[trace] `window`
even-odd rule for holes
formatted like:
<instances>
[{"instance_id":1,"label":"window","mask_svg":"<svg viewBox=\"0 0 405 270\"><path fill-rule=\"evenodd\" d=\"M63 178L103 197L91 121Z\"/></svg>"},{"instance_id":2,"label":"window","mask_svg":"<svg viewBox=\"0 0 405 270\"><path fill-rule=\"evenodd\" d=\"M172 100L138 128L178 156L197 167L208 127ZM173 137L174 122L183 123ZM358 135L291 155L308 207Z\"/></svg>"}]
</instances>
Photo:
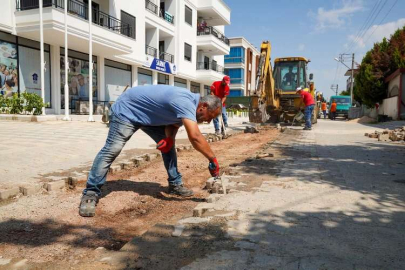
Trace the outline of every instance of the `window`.
<instances>
[{"instance_id":1,"label":"window","mask_svg":"<svg viewBox=\"0 0 405 270\"><path fill-rule=\"evenodd\" d=\"M184 51L184 56L185 60L190 61L191 63L192 59L192 46L186 43L185 42Z\"/></svg>"},{"instance_id":2,"label":"window","mask_svg":"<svg viewBox=\"0 0 405 270\"><path fill-rule=\"evenodd\" d=\"M165 74L158 73L158 84L169 85L169 76Z\"/></svg>"},{"instance_id":3,"label":"window","mask_svg":"<svg viewBox=\"0 0 405 270\"><path fill-rule=\"evenodd\" d=\"M185 22L192 26L192 9L187 6L185 6Z\"/></svg>"},{"instance_id":4,"label":"window","mask_svg":"<svg viewBox=\"0 0 405 270\"><path fill-rule=\"evenodd\" d=\"M190 91L194 93L200 93L200 84L195 82L191 82L190 85Z\"/></svg>"},{"instance_id":5,"label":"window","mask_svg":"<svg viewBox=\"0 0 405 270\"><path fill-rule=\"evenodd\" d=\"M179 78L175 77L174 80L174 86L183 88L187 88L187 80L186 80Z\"/></svg>"},{"instance_id":6,"label":"window","mask_svg":"<svg viewBox=\"0 0 405 270\"><path fill-rule=\"evenodd\" d=\"M121 10L121 28L120 30L121 34L125 35L134 39L136 38L136 18L133 16Z\"/></svg>"},{"instance_id":7,"label":"window","mask_svg":"<svg viewBox=\"0 0 405 270\"><path fill-rule=\"evenodd\" d=\"M242 47L233 47L231 48L230 49L230 54L225 56L225 63L244 63L245 57L245 49Z\"/></svg>"},{"instance_id":8,"label":"window","mask_svg":"<svg viewBox=\"0 0 405 270\"><path fill-rule=\"evenodd\" d=\"M226 75L230 76L231 80L230 84L243 84L244 82L244 70L242 69L226 69L225 72Z\"/></svg>"}]
</instances>

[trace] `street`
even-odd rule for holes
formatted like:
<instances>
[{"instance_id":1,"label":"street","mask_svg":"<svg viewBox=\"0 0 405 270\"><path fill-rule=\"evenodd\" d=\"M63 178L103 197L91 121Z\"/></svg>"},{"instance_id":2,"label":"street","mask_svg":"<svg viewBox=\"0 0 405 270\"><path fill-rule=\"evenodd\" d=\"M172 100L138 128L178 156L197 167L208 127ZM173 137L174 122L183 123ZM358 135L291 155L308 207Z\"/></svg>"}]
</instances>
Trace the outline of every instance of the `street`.
<instances>
[{"instance_id":1,"label":"street","mask_svg":"<svg viewBox=\"0 0 405 270\"><path fill-rule=\"evenodd\" d=\"M229 177L231 189L229 194L221 196L202 217L193 217L192 208L203 201L209 194L201 190L207 177L204 160L200 160L196 151L181 153L179 161L188 185L192 185L197 194L192 200L177 200L159 195L166 179L159 177L163 172L160 159L153 165L127 171L109 178L106 196L101 200L97 216L91 220L77 217L77 206L81 190L29 196L1 207L0 224L0 248L5 269L26 259L23 264L50 269L73 267L77 269L193 269L402 269L404 262L402 254L405 247L405 213L404 144L381 142L365 137L363 133L389 126L402 126L404 122L391 122L384 125L362 124L346 121L320 120L312 131L303 131L298 127L288 127L285 132L279 133L274 129L262 129L259 134L240 134L212 145L224 164L223 170ZM266 153L262 158L251 158ZM171 235L177 230L177 238Z\"/></svg>"}]
</instances>

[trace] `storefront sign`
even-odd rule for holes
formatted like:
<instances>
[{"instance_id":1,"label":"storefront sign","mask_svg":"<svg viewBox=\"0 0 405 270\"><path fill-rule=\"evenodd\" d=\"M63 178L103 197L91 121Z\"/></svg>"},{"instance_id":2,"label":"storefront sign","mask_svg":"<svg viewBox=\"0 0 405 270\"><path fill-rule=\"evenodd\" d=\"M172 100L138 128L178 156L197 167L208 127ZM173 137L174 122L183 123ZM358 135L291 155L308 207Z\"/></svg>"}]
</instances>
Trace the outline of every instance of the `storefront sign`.
<instances>
[{"instance_id":1,"label":"storefront sign","mask_svg":"<svg viewBox=\"0 0 405 270\"><path fill-rule=\"evenodd\" d=\"M146 59L145 66L151 69L170 74L177 74L177 70L176 65L169 62L165 61L149 56L147 56Z\"/></svg>"}]
</instances>

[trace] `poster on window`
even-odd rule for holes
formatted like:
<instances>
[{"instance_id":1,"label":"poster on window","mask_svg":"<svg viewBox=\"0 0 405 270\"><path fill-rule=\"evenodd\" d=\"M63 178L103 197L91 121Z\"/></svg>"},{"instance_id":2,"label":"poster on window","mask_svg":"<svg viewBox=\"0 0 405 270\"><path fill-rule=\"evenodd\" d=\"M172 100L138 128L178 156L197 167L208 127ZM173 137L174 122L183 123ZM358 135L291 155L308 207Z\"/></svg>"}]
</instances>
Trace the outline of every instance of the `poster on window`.
<instances>
[{"instance_id":1,"label":"poster on window","mask_svg":"<svg viewBox=\"0 0 405 270\"><path fill-rule=\"evenodd\" d=\"M68 77L69 97L70 101L89 101L89 62L87 61L68 57L69 68ZM64 108L64 96L65 74L65 60L63 55L60 59L61 73L61 98L62 108ZM93 100L97 100L97 75L96 64L93 67L93 85L92 89L93 93Z\"/></svg>"},{"instance_id":2,"label":"poster on window","mask_svg":"<svg viewBox=\"0 0 405 270\"><path fill-rule=\"evenodd\" d=\"M0 41L0 89L2 95L5 95L5 97L10 97L18 91L18 78L17 55L17 49L16 45L6 42Z\"/></svg>"}]
</instances>

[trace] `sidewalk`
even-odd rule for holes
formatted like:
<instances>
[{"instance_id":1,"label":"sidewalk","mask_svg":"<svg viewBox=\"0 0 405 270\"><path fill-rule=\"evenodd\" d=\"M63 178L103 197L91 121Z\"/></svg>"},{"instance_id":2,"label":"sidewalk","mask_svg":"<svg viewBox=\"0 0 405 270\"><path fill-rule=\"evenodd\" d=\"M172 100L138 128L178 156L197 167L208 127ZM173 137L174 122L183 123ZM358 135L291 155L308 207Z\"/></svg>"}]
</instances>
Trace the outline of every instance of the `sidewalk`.
<instances>
[{"instance_id":1,"label":"sidewalk","mask_svg":"<svg viewBox=\"0 0 405 270\"><path fill-rule=\"evenodd\" d=\"M6 189L26 183L32 183L47 179L51 175L60 175L69 170L78 173L89 169L97 153L103 146L109 131L105 124L98 122L90 123L86 121L87 117L76 117L77 121L66 122L62 121L50 121L37 123L10 121L0 121L0 136L2 140L0 170L0 189ZM119 157L134 156L149 152L155 151L155 142L139 130L126 145ZM244 129L242 122L249 120L245 118L229 118L229 131ZM188 144L188 138L183 126L179 131L177 137L178 144ZM214 133L213 123L200 125L201 133Z\"/></svg>"}]
</instances>

